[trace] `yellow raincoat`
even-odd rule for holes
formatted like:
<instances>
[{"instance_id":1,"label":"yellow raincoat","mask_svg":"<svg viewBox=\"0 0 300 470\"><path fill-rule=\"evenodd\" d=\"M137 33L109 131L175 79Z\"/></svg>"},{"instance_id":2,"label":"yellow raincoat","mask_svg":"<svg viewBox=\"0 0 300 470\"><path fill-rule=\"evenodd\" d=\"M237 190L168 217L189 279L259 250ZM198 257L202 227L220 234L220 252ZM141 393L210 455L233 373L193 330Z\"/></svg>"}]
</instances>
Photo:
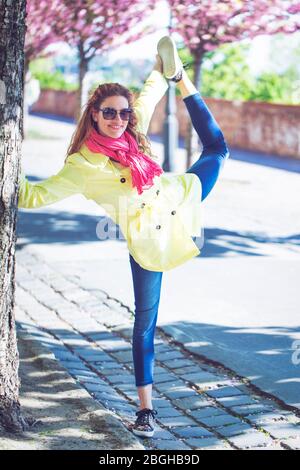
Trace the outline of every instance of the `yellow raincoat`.
<instances>
[{"instance_id":1,"label":"yellow raincoat","mask_svg":"<svg viewBox=\"0 0 300 470\"><path fill-rule=\"evenodd\" d=\"M130 169L100 153L93 153L84 144L79 152L70 155L62 168L56 175L35 184L29 182L21 170L19 198L18 207L23 208L37 208L54 203L72 195L80 193L99 204L113 221L118 224L126 240L129 251L137 263L145 269L153 271L167 271L178 266L199 254L199 249L191 237L201 234L201 183L197 175L189 173L179 175L164 173L154 178L154 185L140 195L132 185ZM160 72L152 71L134 105L138 121L137 130L146 134L156 105L168 89L168 83Z\"/></svg>"}]
</instances>

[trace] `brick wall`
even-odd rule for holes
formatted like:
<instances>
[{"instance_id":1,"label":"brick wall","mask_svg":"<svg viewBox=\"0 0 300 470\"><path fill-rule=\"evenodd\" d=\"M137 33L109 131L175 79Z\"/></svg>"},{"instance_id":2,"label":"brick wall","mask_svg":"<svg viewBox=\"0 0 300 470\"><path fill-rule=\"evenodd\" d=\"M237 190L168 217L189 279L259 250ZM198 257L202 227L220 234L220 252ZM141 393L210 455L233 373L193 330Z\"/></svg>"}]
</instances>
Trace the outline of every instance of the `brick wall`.
<instances>
[{"instance_id":1,"label":"brick wall","mask_svg":"<svg viewBox=\"0 0 300 470\"><path fill-rule=\"evenodd\" d=\"M227 141L230 146L280 155L300 158L300 106L292 105L271 104L262 102L242 102L204 98L210 108L223 131ZM38 101L33 107L33 111L55 114L68 117L74 117L74 113L76 98L76 92L67 92L48 90L43 90ZM150 125L149 133L158 134L162 132L165 113L166 96L164 97L157 106ZM177 113L180 137L184 137L186 133L188 120L188 113L181 98L177 96Z\"/></svg>"},{"instance_id":2,"label":"brick wall","mask_svg":"<svg viewBox=\"0 0 300 470\"><path fill-rule=\"evenodd\" d=\"M51 90L41 90L40 96L38 100L31 108L32 111L41 113L50 114L61 116L69 118L74 118L76 106L77 92L71 92Z\"/></svg>"}]
</instances>

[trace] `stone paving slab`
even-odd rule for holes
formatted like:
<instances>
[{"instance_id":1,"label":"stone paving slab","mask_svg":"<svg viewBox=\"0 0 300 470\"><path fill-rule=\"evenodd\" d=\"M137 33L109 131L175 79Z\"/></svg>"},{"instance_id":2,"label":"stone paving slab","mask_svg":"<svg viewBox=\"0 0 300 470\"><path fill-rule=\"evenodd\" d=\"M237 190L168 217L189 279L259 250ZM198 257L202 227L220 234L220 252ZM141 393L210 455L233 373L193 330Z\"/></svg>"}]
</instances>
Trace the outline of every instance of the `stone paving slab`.
<instances>
[{"instance_id":1,"label":"stone paving slab","mask_svg":"<svg viewBox=\"0 0 300 470\"><path fill-rule=\"evenodd\" d=\"M284 442L285 444L293 450L300 450L300 437L296 438L285 439Z\"/></svg>"},{"instance_id":2,"label":"stone paving slab","mask_svg":"<svg viewBox=\"0 0 300 470\"><path fill-rule=\"evenodd\" d=\"M192 438L186 440L187 444L193 447L194 448L204 450L230 450L232 449L228 443L227 442L217 438L204 438L200 439Z\"/></svg>"},{"instance_id":3,"label":"stone paving slab","mask_svg":"<svg viewBox=\"0 0 300 470\"><path fill-rule=\"evenodd\" d=\"M294 415L290 416L290 414L285 414L283 411L279 412L265 411L267 412L260 413L253 415L253 414L245 416L243 417L252 423L259 425L273 424L274 423L280 424L280 422L289 422L289 420L293 421L294 417Z\"/></svg>"},{"instance_id":4,"label":"stone paving slab","mask_svg":"<svg viewBox=\"0 0 300 470\"><path fill-rule=\"evenodd\" d=\"M295 438L299 439L300 437L300 424L296 425L291 423L282 423L278 424L268 424L263 426L266 431L270 433L274 438L283 439L291 438Z\"/></svg>"},{"instance_id":5,"label":"stone paving slab","mask_svg":"<svg viewBox=\"0 0 300 470\"><path fill-rule=\"evenodd\" d=\"M197 425L195 421L192 419L183 415L179 417L168 417L164 418L163 422L164 424L165 425L171 428L187 426L195 426Z\"/></svg>"},{"instance_id":6,"label":"stone paving slab","mask_svg":"<svg viewBox=\"0 0 300 470\"><path fill-rule=\"evenodd\" d=\"M212 402L200 395L195 392L194 392L193 396L186 398L178 400L173 400L177 407L182 408L180 409L197 410L206 407L211 406Z\"/></svg>"},{"instance_id":7,"label":"stone paving slab","mask_svg":"<svg viewBox=\"0 0 300 470\"><path fill-rule=\"evenodd\" d=\"M56 357L77 382L98 402L118 415L130 431L138 406L138 401L132 360L131 339L134 314L103 291L88 291L78 284L78 278L70 276L65 280L62 275L58 275L33 253L18 253L21 276L26 282L20 282L17 274L16 316L21 329L29 331L52 350ZM156 370L153 388L153 406L158 410L157 431L153 438L146 440L148 448L165 449L244 449L297 448L299 435L299 419L293 412L282 409L276 402L259 395L239 379L208 363L187 351L184 344L175 344L158 328L155 340Z\"/></svg>"},{"instance_id":8,"label":"stone paving slab","mask_svg":"<svg viewBox=\"0 0 300 470\"><path fill-rule=\"evenodd\" d=\"M180 440L174 441L173 439L169 441L167 440L157 441L156 445L156 449L163 450L189 450L192 448Z\"/></svg>"},{"instance_id":9,"label":"stone paving slab","mask_svg":"<svg viewBox=\"0 0 300 470\"><path fill-rule=\"evenodd\" d=\"M220 414L220 415L203 418L200 419L198 415L197 418L205 425L212 428L229 425L230 424L236 424L240 422L240 419L228 414Z\"/></svg>"},{"instance_id":10,"label":"stone paving slab","mask_svg":"<svg viewBox=\"0 0 300 470\"><path fill-rule=\"evenodd\" d=\"M260 413L265 413L273 410L272 406L268 406L260 403L256 403L256 404L237 406L231 407L234 412L244 416L245 415L250 415Z\"/></svg>"},{"instance_id":11,"label":"stone paving slab","mask_svg":"<svg viewBox=\"0 0 300 470\"><path fill-rule=\"evenodd\" d=\"M271 438L256 430L252 429L246 431L239 435L230 436L229 441L233 444L238 448L248 449L249 448L256 447L269 446L273 442Z\"/></svg>"},{"instance_id":12,"label":"stone paving slab","mask_svg":"<svg viewBox=\"0 0 300 470\"><path fill-rule=\"evenodd\" d=\"M216 398L219 403L227 407L231 408L237 406L257 404L257 400L256 400L251 397L246 395L241 395L243 396L237 395L239 396L227 397L222 397Z\"/></svg>"},{"instance_id":13,"label":"stone paving slab","mask_svg":"<svg viewBox=\"0 0 300 470\"><path fill-rule=\"evenodd\" d=\"M242 395L243 393L244 392L236 387L224 386L226 387L221 387L217 389L207 391L207 393L210 397L214 398L227 397L232 397L238 395Z\"/></svg>"},{"instance_id":14,"label":"stone paving slab","mask_svg":"<svg viewBox=\"0 0 300 470\"><path fill-rule=\"evenodd\" d=\"M227 437L231 437L239 435L244 433L247 431L251 431L253 428L249 425L243 422L238 422L240 423L226 426L219 427L218 431L222 436Z\"/></svg>"},{"instance_id":15,"label":"stone paving slab","mask_svg":"<svg viewBox=\"0 0 300 470\"><path fill-rule=\"evenodd\" d=\"M197 438L212 437L213 433L207 429L199 426L198 426L193 427L180 429L176 429L176 432L180 437L185 438Z\"/></svg>"},{"instance_id":16,"label":"stone paving slab","mask_svg":"<svg viewBox=\"0 0 300 470\"><path fill-rule=\"evenodd\" d=\"M197 394L195 394L195 391L191 389L186 386L182 386L184 387L172 387L171 389L164 392L165 396L166 396L171 399L176 400L190 397L197 396Z\"/></svg>"},{"instance_id":17,"label":"stone paving slab","mask_svg":"<svg viewBox=\"0 0 300 470\"><path fill-rule=\"evenodd\" d=\"M180 417L183 415L180 412L172 407L164 407L166 408L161 408L159 411L159 416L162 418L169 418ZM165 420L164 421L165 423Z\"/></svg>"},{"instance_id":18,"label":"stone paving slab","mask_svg":"<svg viewBox=\"0 0 300 470\"><path fill-rule=\"evenodd\" d=\"M187 410L187 412L197 419L202 422L204 418L208 418L215 417L223 415L224 411L221 409L217 407L212 406L208 406L201 409L191 410Z\"/></svg>"}]
</instances>

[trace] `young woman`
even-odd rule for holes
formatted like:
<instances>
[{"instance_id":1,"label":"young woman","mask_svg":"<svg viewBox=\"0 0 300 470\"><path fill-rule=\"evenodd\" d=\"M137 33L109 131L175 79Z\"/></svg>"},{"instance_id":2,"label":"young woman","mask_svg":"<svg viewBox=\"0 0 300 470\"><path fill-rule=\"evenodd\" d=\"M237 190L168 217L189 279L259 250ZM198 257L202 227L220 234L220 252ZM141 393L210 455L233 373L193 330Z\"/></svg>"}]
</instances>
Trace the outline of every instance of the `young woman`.
<instances>
[{"instance_id":1,"label":"young woman","mask_svg":"<svg viewBox=\"0 0 300 470\"><path fill-rule=\"evenodd\" d=\"M22 171L19 196L19 207L34 208L54 203L73 194L79 193L103 206L113 221L119 225L127 243L132 274L135 302L135 318L132 343L135 378L140 405L132 430L137 436L153 436L156 412L152 405L152 394L154 355L154 337L161 291L162 273L183 263L201 253L193 239L201 232L201 203L211 191L216 182L221 169L229 154L223 134L207 106L185 72L172 39L166 36L159 41L156 63L135 103L130 91L121 85L114 83L100 85L90 98L73 136L64 166L58 174L36 184L29 183ZM193 125L202 143L203 149L199 159L182 175L165 174L152 155L150 145L146 135L151 117L157 104L168 89L168 79L177 83Z\"/></svg>"}]
</instances>

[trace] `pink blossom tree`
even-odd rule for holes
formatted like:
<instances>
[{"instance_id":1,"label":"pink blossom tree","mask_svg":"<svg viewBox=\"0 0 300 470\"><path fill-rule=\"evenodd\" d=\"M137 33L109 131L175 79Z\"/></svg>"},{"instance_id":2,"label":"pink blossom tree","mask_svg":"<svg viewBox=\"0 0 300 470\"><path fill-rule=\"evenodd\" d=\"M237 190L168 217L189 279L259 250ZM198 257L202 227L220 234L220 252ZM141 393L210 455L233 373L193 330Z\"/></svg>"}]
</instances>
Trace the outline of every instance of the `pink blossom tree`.
<instances>
[{"instance_id":1,"label":"pink blossom tree","mask_svg":"<svg viewBox=\"0 0 300 470\"><path fill-rule=\"evenodd\" d=\"M59 41L61 39L55 35L53 30L52 25L55 20L55 11L53 2L48 2L44 0L27 0L26 5L26 27L27 25L25 41L25 75L28 69L30 61L44 54L45 48L51 43Z\"/></svg>"},{"instance_id":2,"label":"pink blossom tree","mask_svg":"<svg viewBox=\"0 0 300 470\"><path fill-rule=\"evenodd\" d=\"M149 13L149 11L154 9L157 1L144 0L53 0L51 3L51 8L54 13L51 24L53 33L57 37L61 38L72 47L76 48L78 52L79 64L79 85L77 117L79 116L82 104L82 85L84 77L88 69L89 62L98 54L100 54L120 45L134 41L138 39L143 35L153 30L151 27L138 28L135 34L131 33L132 28L139 26Z\"/></svg>"},{"instance_id":3,"label":"pink blossom tree","mask_svg":"<svg viewBox=\"0 0 300 470\"><path fill-rule=\"evenodd\" d=\"M200 90L201 67L205 53L215 49L222 44L238 41L248 38L250 39L263 34L270 34L283 33L290 34L300 29L300 0L180 0L168 0L175 20L172 31L180 34L194 59L193 73L195 86ZM187 165L191 164L191 129L190 131L187 146Z\"/></svg>"}]
</instances>

